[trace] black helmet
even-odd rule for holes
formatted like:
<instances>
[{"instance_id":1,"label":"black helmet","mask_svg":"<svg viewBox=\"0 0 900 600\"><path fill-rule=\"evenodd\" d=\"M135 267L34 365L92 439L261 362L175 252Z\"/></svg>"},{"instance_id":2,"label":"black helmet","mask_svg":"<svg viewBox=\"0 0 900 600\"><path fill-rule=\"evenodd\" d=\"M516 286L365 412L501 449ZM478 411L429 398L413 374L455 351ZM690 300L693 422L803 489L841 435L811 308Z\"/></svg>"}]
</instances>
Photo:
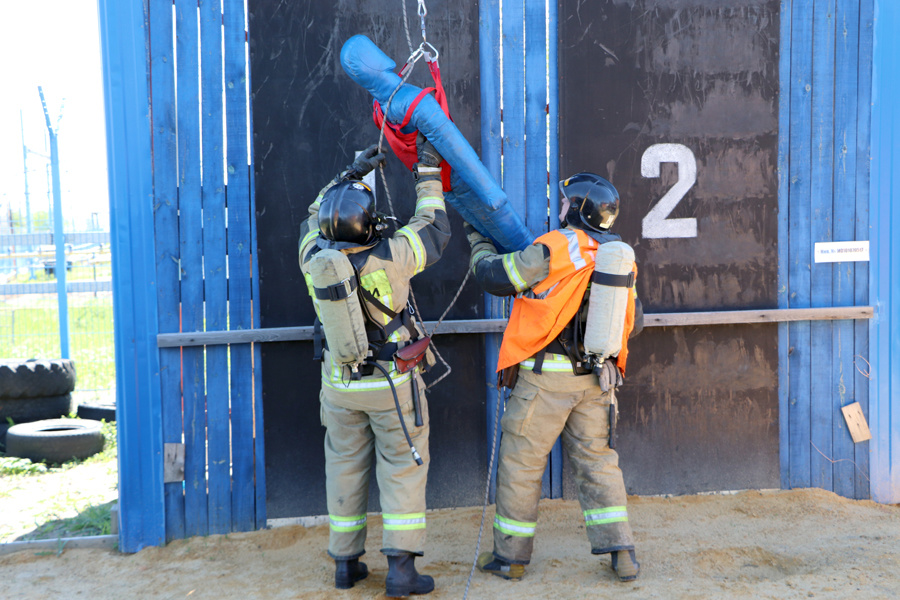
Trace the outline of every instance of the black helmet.
<instances>
[{"instance_id":1,"label":"black helmet","mask_svg":"<svg viewBox=\"0 0 900 600\"><path fill-rule=\"evenodd\" d=\"M572 226L604 233L612 226L619 212L619 195L615 187L607 180L595 174L583 172L559 182L559 189L563 196L569 200L570 206L565 219L566 223Z\"/></svg>"},{"instance_id":2,"label":"black helmet","mask_svg":"<svg viewBox=\"0 0 900 600\"><path fill-rule=\"evenodd\" d=\"M371 189L362 181L344 181L334 185L326 191L320 205L318 216L321 236L327 240L336 243L329 246L339 248L370 244L375 238L380 220L375 211L375 199Z\"/></svg>"}]
</instances>

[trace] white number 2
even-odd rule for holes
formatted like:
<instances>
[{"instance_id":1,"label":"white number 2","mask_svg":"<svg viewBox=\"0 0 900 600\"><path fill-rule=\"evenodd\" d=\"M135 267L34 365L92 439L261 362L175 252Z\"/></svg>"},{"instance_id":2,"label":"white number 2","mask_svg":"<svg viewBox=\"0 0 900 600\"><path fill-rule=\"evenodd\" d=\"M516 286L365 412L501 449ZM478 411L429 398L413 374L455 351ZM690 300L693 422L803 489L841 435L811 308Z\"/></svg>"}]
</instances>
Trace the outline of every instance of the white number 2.
<instances>
[{"instance_id":1,"label":"white number 2","mask_svg":"<svg viewBox=\"0 0 900 600\"><path fill-rule=\"evenodd\" d=\"M678 164L678 181L666 193L642 220L642 235L646 238L686 238L697 237L697 218L667 218L696 182L697 170L695 157L690 148L680 144L652 144L644 153L641 160L641 173L644 178L656 178L660 176L660 165L665 162Z\"/></svg>"}]
</instances>

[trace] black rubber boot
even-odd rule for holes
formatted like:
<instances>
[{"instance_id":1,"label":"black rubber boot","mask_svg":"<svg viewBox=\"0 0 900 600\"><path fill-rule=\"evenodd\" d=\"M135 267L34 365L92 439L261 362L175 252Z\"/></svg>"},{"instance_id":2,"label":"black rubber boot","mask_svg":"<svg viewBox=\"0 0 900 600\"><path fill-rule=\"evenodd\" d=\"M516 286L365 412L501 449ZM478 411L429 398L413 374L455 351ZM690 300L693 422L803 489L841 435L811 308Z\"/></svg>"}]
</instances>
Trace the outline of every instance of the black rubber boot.
<instances>
[{"instance_id":1,"label":"black rubber boot","mask_svg":"<svg viewBox=\"0 0 900 600\"><path fill-rule=\"evenodd\" d=\"M623 550L611 553L611 565L621 582L631 582L636 580L640 571L640 565L636 559L634 550Z\"/></svg>"},{"instance_id":2,"label":"black rubber boot","mask_svg":"<svg viewBox=\"0 0 900 600\"><path fill-rule=\"evenodd\" d=\"M434 581L432 577L425 575L420 575L415 568L415 556L410 553L403 553L392 556L387 556L389 569L386 579L386 596L391 597L404 597L414 594L426 594L434 590Z\"/></svg>"},{"instance_id":3,"label":"black rubber boot","mask_svg":"<svg viewBox=\"0 0 900 600\"><path fill-rule=\"evenodd\" d=\"M335 559L335 587L338 589L349 589L353 587L355 582L359 581L366 578L368 574L368 569L365 563L360 562L358 558L346 560Z\"/></svg>"},{"instance_id":4,"label":"black rubber boot","mask_svg":"<svg viewBox=\"0 0 900 600\"><path fill-rule=\"evenodd\" d=\"M518 581L524 576L525 570L524 565L518 564L512 564L503 559L497 557L491 552L484 552L477 558L477 567L481 572L489 573L508 580Z\"/></svg>"}]
</instances>

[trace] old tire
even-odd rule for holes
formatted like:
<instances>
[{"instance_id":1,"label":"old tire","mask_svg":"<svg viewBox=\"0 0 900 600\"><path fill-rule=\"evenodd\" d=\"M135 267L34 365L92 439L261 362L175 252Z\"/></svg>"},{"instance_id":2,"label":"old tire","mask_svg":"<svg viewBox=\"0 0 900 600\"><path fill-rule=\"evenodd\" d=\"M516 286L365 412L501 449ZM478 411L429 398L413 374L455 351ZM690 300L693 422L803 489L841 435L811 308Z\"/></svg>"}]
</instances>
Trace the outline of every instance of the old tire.
<instances>
[{"instance_id":1,"label":"old tire","mask_svg":"<svg viewBox=\"0 0 900 600\"><path fill-rule=\"evenodd\" d=\"M7 423L9 418L16 424L51 419L56 419L68 415L71 409L71 394L65 394L56 396L33 398L8 398L0 397L0 422Z\"/></svg>"},{"instance_id":2,"label":"old tire","mask_svg":"<svg viewBox=\"0 0 900 600\"><path fill-rule=\"evenodd\" d=\"M107 404L99 403L84 403L77 406L77 414L79 418L99 421L116 422L116 408L114 403Z\"/></svg>"},{"instance_id":3,"label":"old tire","mask_svg":"<svg viewBox=\"0 0 900 600\"><path fill-rule=\"evenodd\" d=\"M8 429L6 439L6 455L31 459L34 462L62 463L74 459L84 459L102 450L104 445L104 440L101 429L101 423L97 421L76 419L51 419L16 425Z\"/></svg>"},{"instance_id":4,"label":"old tire","mask_svg":"<svg viewBox=\"0 0 900 600\"><path fill-rule=\"evenodd\" d=\"M56 396L68 394L74 390L76 381L75 365L71 359L30 359L26 361L18 360L0 360L0 398L30 398Z\"/></svg>"}]
</instances>

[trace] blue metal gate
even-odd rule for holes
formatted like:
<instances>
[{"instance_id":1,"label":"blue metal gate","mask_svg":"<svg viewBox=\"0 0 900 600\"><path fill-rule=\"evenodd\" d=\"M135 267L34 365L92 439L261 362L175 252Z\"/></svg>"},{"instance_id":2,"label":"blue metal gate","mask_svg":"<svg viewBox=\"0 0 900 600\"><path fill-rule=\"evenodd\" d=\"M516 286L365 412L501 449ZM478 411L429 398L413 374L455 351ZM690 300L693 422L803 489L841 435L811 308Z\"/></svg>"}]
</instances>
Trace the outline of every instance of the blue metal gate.
<instances>
[{"instance_id":1,"label":"blue metal gate","mask_svg":"<svg viewBox=\"0 0 900 600\"><path fill-rule=\"evenodd\" d=\"M244 1L146 0L142 3L100 1L107 111L107 125L114 256L113 268L119 427L121 549L128 552L176 538L265 527L265 488L258 344L240 343L157 349L157 333L240 330L258 326L253 197L248 145L248 83L245 10Z\"/></svg>"}]
</instances>

